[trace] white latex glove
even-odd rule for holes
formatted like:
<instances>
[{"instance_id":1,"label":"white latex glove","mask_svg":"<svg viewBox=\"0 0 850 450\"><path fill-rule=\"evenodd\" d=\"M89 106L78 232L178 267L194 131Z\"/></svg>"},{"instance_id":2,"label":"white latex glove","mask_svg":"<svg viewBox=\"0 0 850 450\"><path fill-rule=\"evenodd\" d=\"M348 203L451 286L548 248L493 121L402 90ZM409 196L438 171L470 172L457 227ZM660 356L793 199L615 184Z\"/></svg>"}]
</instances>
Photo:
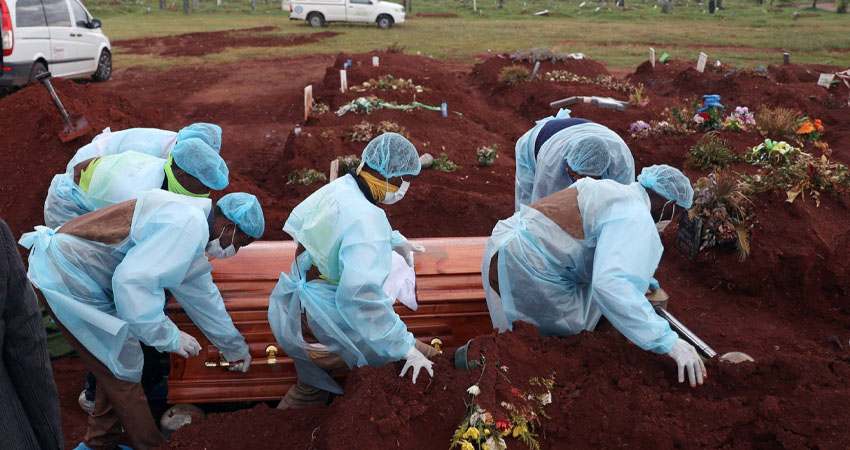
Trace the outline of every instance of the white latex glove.
<instances>
[{"instance_id":1,"label":"white latex glove","mask_svg":"<svg viewBox=\"0 0 850 450\"><path fill-rule=\"evenodd\" d=\"M180 330L179 341L179 345L178 349L174 353L181 356L185 358L197 356L201 349L201 347L197 340L192 336Z\"/></svg>"},{"instance_id":2,"label":"white latex glove","mask_svg":"<svg viewBox=\"0 0 850 450\"><path fill-rule=\"evenodd\" d=\"M411 267L414 267L414 262L412 252L424 252L426 249L422 246L410 243L409 241L405 240L403 244L400 245L393 248L393 250L404 258L406 263Z\"/></svg>"},{"instance_id":3,"label":"white latex glove","mask_svg":"<svg viewBox=\"0 0 850 450\"><path fill-rule=\"evenodd\" d=\"M412 377L413 384L415 385L420 369L424 368L432 378L433 376L433 370L432 368L433 362L428 359L418 350L413 345L408 351L405 356L406 361L399 376L404 378L409 368L413 368Z\"/></svg>"},{"instance_id":4,"label":"white latex glove","mask_svg":"<svg viewBox=\"0 0 850 450\"><path fill-rule=\"evenodd\" d=\"M693 346L682 339L678 339L675 343L672 349L667 355L676 361L678 369L678 379L681 384L685 379L685 368L687 368L688 376L691 386L696 387L697 383L703 385L703 380L707 375L706 369L702 360Z\"/></svg>"},{"instance_id":5,"label":"white latex glove","mask_svg":"<svg viewBox=\"0 0 850 450\"><path fill-rule=\"evenodd\" d=\"M241 358L241 362L235 363L236 364L231 364L228 368L229 371L236 371L244 373L248 372L250 370L250 366L252 359L249 352Z\"/></svg>"}]
</instances>

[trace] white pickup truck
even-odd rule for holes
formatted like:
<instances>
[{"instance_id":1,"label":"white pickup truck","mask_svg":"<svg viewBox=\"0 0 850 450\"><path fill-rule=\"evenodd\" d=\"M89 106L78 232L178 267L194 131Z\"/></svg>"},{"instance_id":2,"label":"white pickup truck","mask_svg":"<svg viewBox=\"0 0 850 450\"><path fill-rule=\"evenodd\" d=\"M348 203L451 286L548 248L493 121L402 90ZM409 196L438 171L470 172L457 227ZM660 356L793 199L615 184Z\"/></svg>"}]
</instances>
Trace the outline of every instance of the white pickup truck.
<instances>
[{"instance_id":1,"label":"white pickup truck","mask_svg":"<svg viewBox=\"0 0 850 450\"><path fill-rule=\"evenodd\" d=\"M290 15L290 20L307 20L312 27L322 27L328 22L347 22L376 23L380 29L387 29L398 23L404 22L405 14L404 6L398 4L376 0L291 0L289 9Z\"/></svg>"}]
</instances>

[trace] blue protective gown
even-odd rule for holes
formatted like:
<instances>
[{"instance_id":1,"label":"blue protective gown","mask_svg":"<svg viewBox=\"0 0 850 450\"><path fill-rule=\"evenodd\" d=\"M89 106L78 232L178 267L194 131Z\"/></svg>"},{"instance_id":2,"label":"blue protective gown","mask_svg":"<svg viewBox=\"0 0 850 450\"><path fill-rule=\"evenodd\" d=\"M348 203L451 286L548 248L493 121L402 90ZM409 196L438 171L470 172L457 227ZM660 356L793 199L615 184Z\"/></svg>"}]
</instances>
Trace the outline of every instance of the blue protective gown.
<instances>
[{"instance_id":1,"label":"blue protective gown","mask_svg":"<svg viewBox=\"0 0 850 450\"><path fill-rule=\"evenodd\" d=\"M542 145L538 154L530 198L526 204L531 204L544 197L571 186L571 182L568 176L565 159L565 150L569 142L590 135L601 138L608 144L610 160L609 167L601 174L600 179L613 180L622 184L629 184L635 182L635 167L633 157L626 143L614 132L605 126L594 123L588 123L570 127L556 133Z\"/></svg>"},{"instance_id":2,"label":"blue protective gown","mask_svg":"<svg viewBox=\"0 0 850 450\"><path fill-rule=\"evenodd\" d=\"M342 357L349 366L378 366L402 359L414 343L414 338L393 308L394 300L381 289L390 272L392 247L405 239L397 232L392 231L384 212L366 199L352 175L346 175L319 189L296 207L287 220L283 230L306 249L293 263L289 274L282 273L269 301L269 322L277 341L294 361L301 380L313 386L336 393L343 392L329 375L315 365L307 355L301 329L301 313L306 312L309 326L316 337L329 351ZM314 264L325 279L306 281L306 271Z\"/></svg>"},{"instance_id":3,"label":"blue protective gown","mask_svg":"<svg viewBox=\"0 0 850 450\"><path fill-rule=\"evenodd\" d=\"M211 200L183 196L156 189L141 194L136 203L129 236L119 244L109 245L84 239L41 226L21 237L20 244L30 249L28 277L42 293L59 320L91 353L107 366L118 379L136 383L142 378L143 355L138 340L163 352L175 352L179 345L179 329L164 313L165 288L171 292L193 321L230 362L238 360L248 353L248 346L233 324L211 275L212 268L204 254L209 233L206 219L211 207Z\"/></svg>"},{"instance_id":4,"label":"blue protective gown","mask_svg":"<svg viewBox=\"0 0 850 450\"><path fill-rule=\"evenodd\" d=\"M103 132L94 138L92 142L78 149L76 153L65 168L73 172L74 165L91 158L112 155L130 151L134 151L165 159L176 144L177 140L177 132L152 128L134 128L113 132L107 127Z\"/></svg>"},{"instance_id":5,"label":"blue protective gown","mask_svg":"<svg viewBox=\"0 0 850 450\"><path fill-rule=\"evenodd\" d=\"M143 192L161 187L165 178L164 166L168 160L133 151L102 157L92 176L87 192L83 191L74 181L74 171L56 175L50 184L44 207L45 223L48 227L55 228L75 217L108 206L136 198Z\"/></svg>"},{"instance_id":6,"label":"blue protective gown","mask_svg":"<svg viewBox=\"0 0 850 450\"><path fill-rule=\"evenodd\" d=\"M515 159L516 165L515 188L515 211L518 211L520 205L530 203L536 167L535 146L538 134L545 124L552 120L569 118L571 110L566 109L560 109L556 116L550 116L537 121L535 125L522 136L518 140L515 146Z\"/></svg>"},{"instance_id":7,"label":"blue protective gown","mask_svg":"<svg viewBox=\"0 0 850 450\"><path fill-rule=\"evenodd\" d=\"M569 336L587 330L593 330L602 314L627 338L643 349L659 353L669 353L677 338L667 322L657 315L644 295L661 257L663 247L649 211L649 198L643 187L637 183L622 185L610 180L580 179L573 185L578 191L578 205L583 221L584 239L575 239L542 213L531 207L523 205L519 212L497 224L485 249L482 265L482 276L493 326L501 331L511 328L513 321L524 321L535 324L543 335ZM498 251L498 275L500 296L489 285L489 273L491 258Z\"/></svg>"}]
</instances>

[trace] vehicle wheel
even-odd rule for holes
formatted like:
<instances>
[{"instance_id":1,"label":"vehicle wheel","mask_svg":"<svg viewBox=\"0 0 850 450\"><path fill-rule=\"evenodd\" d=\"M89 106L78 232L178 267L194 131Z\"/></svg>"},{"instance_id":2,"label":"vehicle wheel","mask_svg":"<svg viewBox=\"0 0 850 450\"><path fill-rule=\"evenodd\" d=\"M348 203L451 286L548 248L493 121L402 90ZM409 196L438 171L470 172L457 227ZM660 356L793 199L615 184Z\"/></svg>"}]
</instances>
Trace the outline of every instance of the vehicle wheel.
<instances>
[{"instance_id":1,"label":"vehicle wheel","mask_svg":"<svg viewBox=\"0 0 850 450\"><path fill-rule=\"evenodd\" d=\"M42 73L47 72L47 69L44 63L40 62L35 62L32 67L29 79L29 83L33 83L37 82L36 80L36 76Z\"/></svg>"},{"instance_id":2,"label":"vehicle wheel","mask_svg":"<svg viewBox=\"0 0 850 450\"><path fill-rule=\"evenodd\" d=\"M391 17L386 15L381 15L383 16L378 17L377 22L379 28L384 29L388 29L392 27L393 23L394 23L392 18Z\"/></svg>"},{"instance_id":3,"label":"vehicle wheel","mask_svg":"<svg viewBox=\"0 0 850 450\"><path fill-rule=\"evenodd\" d=\"M111 54L108 50L104 49L101 53L98 61L98 65L96 70L92 77L93 81L105 81L109 80L111 76L112 68Z\"/></svg>"},{"instance_id":4,"label":"vehicle wheel","mask_svg":"<svg viewBox=\"0 0 850 450\"><path fill-rule=\"evenodd\" d=\"M324 26L325 25L325 21L323 15L319 13L311 13L308 18L308 20L309 24L313 27L319 28Z\"/></svg>"}]
</instances>

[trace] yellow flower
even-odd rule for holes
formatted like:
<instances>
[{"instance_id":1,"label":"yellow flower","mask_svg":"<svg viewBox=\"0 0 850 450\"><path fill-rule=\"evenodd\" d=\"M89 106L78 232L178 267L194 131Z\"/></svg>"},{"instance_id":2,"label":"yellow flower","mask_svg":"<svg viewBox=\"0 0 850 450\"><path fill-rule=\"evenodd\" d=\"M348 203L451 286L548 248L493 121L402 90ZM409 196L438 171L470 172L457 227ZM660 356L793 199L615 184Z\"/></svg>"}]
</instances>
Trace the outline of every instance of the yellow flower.
<instances>
[{"instance_id":1,"label":"yellow flower","mask_svg":"<svg viewBox=\"0 0 850 450\"><path fill-rule=\"evenodd\" d=\"M524 424L520 426L514 427L512 434L513 437L516 438L524 434L526 434L527 430L527 428Z\"/></svg>"},{"instance_id":2,"label":"yellow flower","mask_svg":"<svg viewBox=\"0 0 850 450\"><path fill-rule=\"evenodd\" d=\"M480 434L477 428L471 427L467 429L467 431L463 434L463 438L468 439L478 440L480 436Z\"/></svg>"},{"instance_id":3,"label":"yellow flower","mask_svg":"<svg viewBox=\"0 0 850 450\"><path fill-rule=\"evenodd\" d=\"M490 450L489 446L486 444L482 444L482 450Z\"/></svg>"},{"instance_id":4,"label":"yellow flower","mask_svg":"<svg viewBox=\"0 0 850 450\"><path fill-rule=\"evenodd\" d=\"M461 443L461 450L475 450L474 446L469 442L465 440L463 440L459 443Z\"/></svg>"},{"instance_id":5,"label":"yellow flower","mask_svg":"<svg viewBox=\"0 0 850 450\"><path fill-rule=\"evenodd\" d=\"M484 432L485 436L489 436L491 433L491 431L490 430L485 428Z\"/></svg>"}]
</instances>

